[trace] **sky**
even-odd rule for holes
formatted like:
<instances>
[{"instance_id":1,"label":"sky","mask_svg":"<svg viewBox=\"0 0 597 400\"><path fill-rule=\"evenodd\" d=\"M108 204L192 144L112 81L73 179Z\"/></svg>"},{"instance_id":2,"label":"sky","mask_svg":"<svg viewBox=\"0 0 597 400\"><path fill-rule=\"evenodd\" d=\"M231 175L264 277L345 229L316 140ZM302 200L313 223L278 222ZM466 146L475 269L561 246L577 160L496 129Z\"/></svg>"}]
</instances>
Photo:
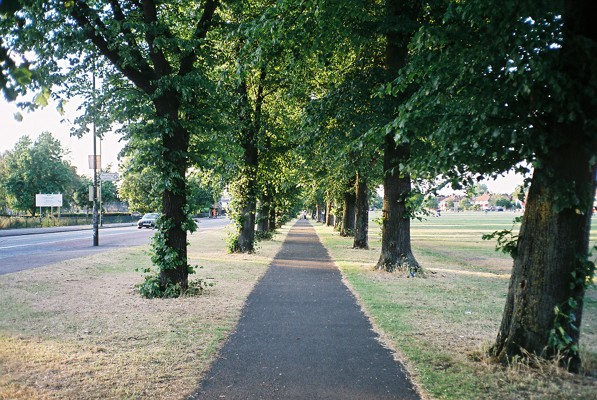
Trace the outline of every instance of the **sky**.
<instances>
[{"instance_id":1,"label":"sky","mask_svg":"<svg viewBox=\"0 0 597 400\"><path fill-rule=\"evenodd\" d=\"M76 166L79 175L92 176L92 171L88 165L88 156L93 154L93 138L90 133L80 138L70 136L70 129L72 125L60 121L64 119L72 122L79 113L76 109L78 105L74 102L65 105L65 116L60 115L56 109L57 103L51 102L47 107L31 112L20 110L14 102L8 102L0 95L0 153L13 149L20 137L27 135L34 142L40 134L47 131L60 141L63 149L69 150L69 154L65 157L72 165ZM118 162L117 157L124 144L119 141L119 136L113 133L107 133L101 142L102 167L112 164L112 172L118 172ZM22 121L17 121L14 116L19 111L23 117ZM100 141L97 140L97 154L100 154Z\"/></svg>"},{"instance_id":2,"label":"sky","mask_svg":"<svg viewBox=\"0 0 597 400\"><path fill-rule=\"evenodd\" d=\"M50 103L47 107L30 113L19 110L15 103L9 103L0 97L0 153L13 149L19 138L24 135L28 135L34 142L43 131L49 131L59 140L64 148L70 151L66 158L76 167L79 174L91 177L92 173L88 166L88 155L93 154L93 139L91 133L81 138L71 137L69 133L72 126L68 123L61 123L62 118L72 122L78 114L76 109L78 105L73 102L65 106L66 114L62 117L56 109L56 103ZM102 164L103 168L112 163L112 172L118 172L118 162L117 157L123 146L123 142L119 141L120 137L114 133L107 133L101 143ZM491 193L512 193L517 185L522 184L523 180L522 176L511 173L492 181L484 181ZM19 122L14 118L14 114L20 111L24 119ZM100 155L100 144L98 140L97 148Z\"/></svg>"},{"instance_id":3,"label":"sky","mask_svg":"<svg viewBox=\"0 0 597 400\"><path fill-rule=\"evenodd\" d=\"M515 190L518 185L522 185L524 180L524 176L517 174L511 172L494 180L484 180L479 183L487 185L489 193L502 194L512 194ZM454 191L449 188L445 188L440 191L439 194L445 195L452 194ZM464 192L458 190L457 194L463 194Z\"/></svg>"}]
</instances>

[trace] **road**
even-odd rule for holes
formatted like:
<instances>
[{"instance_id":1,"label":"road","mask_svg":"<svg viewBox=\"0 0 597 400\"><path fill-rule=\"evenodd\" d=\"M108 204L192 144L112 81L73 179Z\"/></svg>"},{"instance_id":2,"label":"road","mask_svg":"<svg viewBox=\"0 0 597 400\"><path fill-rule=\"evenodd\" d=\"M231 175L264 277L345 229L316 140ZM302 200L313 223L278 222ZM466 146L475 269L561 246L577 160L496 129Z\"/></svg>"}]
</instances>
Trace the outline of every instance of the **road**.
<instances>
[{"instance_id":1,"label":"road","mask_svg":"<svg viewBox=\"0 0 597 400\"><path fill-rule=\"evenodd\" d=\"M0 236L0 275L43 266L69 259L81 257L108 250L149 244L154 231L149 229L138 229L135 225L125 227L108 228L99 230L99 246L95 247L92 244L92 233L90 229L85 230L9 236ZM199 235L202 230L222 228L229 223L229 219L202 219L199 225Z\"/></svg>"}]
</instances>

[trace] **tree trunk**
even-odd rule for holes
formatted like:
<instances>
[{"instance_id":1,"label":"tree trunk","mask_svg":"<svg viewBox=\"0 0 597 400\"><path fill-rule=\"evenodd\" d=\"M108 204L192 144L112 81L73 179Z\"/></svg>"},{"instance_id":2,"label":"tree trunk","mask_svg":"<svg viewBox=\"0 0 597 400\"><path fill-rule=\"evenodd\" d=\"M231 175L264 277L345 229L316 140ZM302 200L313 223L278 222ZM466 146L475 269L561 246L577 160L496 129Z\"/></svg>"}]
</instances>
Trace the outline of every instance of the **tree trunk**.
<instances>
[{"instance_id":1,"label":"tree trunk","mask_svg":"<svg viewBox=\"0 0 597 400\"><path fill-rule=\"evenodd\" d=\"M336 214L334 214L334 230L339 232L341 230L342 224L343 209L340 207L336 209Z\"/></svg>"},{"instance_id":2,"label":"tree trunk","mask_svg":"<svg viewBox=\"0 0 597 400\"><path fill-rule=\"evenodd\" d=\"M270 219L271 196L269 196L267 192L262 197L260 203L260 207L259 211L257 215L257 231L262 232L267 232L270 230L269 217Z\"/></svg>"},{"instance_id":3,"label":"tree trunk","mask_svg":"<svg viewBox=\"0 0 597 400\"><path fill-rule=\"evenodd\" d=\"M270 208L268 219L269 227L270 232L271 231L275 231L273 230L277 229L276 222L276 209L274 205L273 204Z\"/></svg>"},{"instance_id":4,"label":"tree trunk","mask_svg":"<svg viewBox=\"0 0 597 400\"><path fill-rule=\"evenodd\" d=\"M336 218L334 214L331 214L329 219L328 220L327 226L329 226L334 227L335 225Z\"/></svg>"},{"instance_id":5,"label":"tree trunk","mask_svg":"<svg viewBox=\"0 0 597 400\"><path fill-rule=\"evenodd\" d=\"M556 355L558 343L571 371L578 371L580 364L577 350L582 315L584 291L582 283L586 276L586 262L594 189L595 172L590 163L590 158L581 145L567 147L543 162L544 167L534 171L519 236L504 314L493 352L500 361L507 362L513 358L526 352L549 358ZM573 191L581 205L559 209L558 199L563 187ZM563 342L559 327L563 328L567 337ZM557 306L562 314L558 317L553 309ZM573 315L574 319L570 320L564 315Z\"/></svg>"},{"instance_id":6,"label":"tree trunk","mask_svg":"<svg viewBox=\"0 0 597 400\"><path fill-rule=\"evenodd\" d=\"M412 252L410 237L410 214L405 202L410 195L411 189L410 175L403 173L400 169L400 164L406 162L410 156L409 144L397 144L392 133L385 136L384 155L384 191L382 227L382 249L376 268L388 271L393 271L398 268L405 268L414 271L419 270L419 265ZM394 30L390 30L386 35L387 40L386 49L386 67L391 76L396 76L399 71L406 63L408 52L408 43L413 32ZM386 0L386 15L391 24L398 17L409 19L416 22L419 12L420 4L416 2L410 3L397 0Z\"/></svg>"},{"instance_id":7,"label":"tree trunk","mask_svg":"<svg viewBox=\"0 0 597 400\"><path fill-rule=\"evenodd\" d=\"M354 235L355 225L355 212L356 204L355 181L351 178L348 189L344 194L342 225L340 235L345 237Z\"/></svg>"},{"instance_id":8,"label":"tree trunk","mask_svg":"<svg viewBox=\"0 0 597 400\"><path fill-rule=\"evenodd\" d=\"M410 175L406 174L400 175L399 164L401 160L405 160L408 156L408 145L397 146L392 135L386 135L385 139L384 162L384 194L382 216L382 243L381 254L376 266L377 269L381 269L391 272L397 269L407 269L411 271L419 270L419 265L412 253L410 235L410 216L406 203L411 191Z\"/></svg>"},{"instance_id":9,"label":"tree trunk","mask_svg":"<svg viewBox=\"0 0 597 400\"><path fill-rule=\"evenodd\" d=\"M237 247L235 251L244 253L254 251L256 212L258 158L257 136L260 128L260 117L263 88L260 84L258 88L258 93L254 113L251 113L251 109L248 95L247 82L243 80L240 87L241 107L241 119L243 134L242 146L244 150L244 155L243 166L241 170L241 174L244 180L244 184L241 188L240 196L242 196L240 215L240 225L238 235ZM252 121L250 115L253 115Z\"/></svg>"},{"instance_id":10,"label":"tree trunk","mask_svg":"<svg viewBox=\"0 0 597 400\"><path fill-rule=\"evenodd\" d=\"M594 53L586 53L579 42L597 42L597 35L592 18L593 2L568 0L564 2L563 25L563 43L560 57L556 66L557 72L578 86L571 86L569 96L584 107L583 114L572 122L557 122L561 116L559 111L545 117L538 126L547 126L546 136L560 139L559 146L547 149L547 154L537 154L538 166L534 171L514 257L514 264L501 326L492 351L499 361L507 362L515 356L529 353L549 358L563 356L562 362L572 373L580 370L580 360L578 351L584 294L595 267L588 259L589 234L595 188L597 144L593 121L596 117L593 94L589 92L577 91L576 87L593 87L594 73L585 67L595 62Z\"/></svg>"},{"instance_id":11,"label":"tree trunk","mask_svg":"<svg viewBox=\"0 0 597 400\"><path fill-rule=\"evenodd\" d=\"M253 175L248 177L249 181L247 188L248 191L242 205L241 212L241 223L239 231L237 252L245 253L254 251L256 210L256 199L254 193L256 185L255 172L245 172L246 175Z\"/></svg>"},{"instance_id":12,"label":"tree trunk","mask_svg":"<svg viewBox=\"0 0 597 400\"><path fill-rule=\"evenodd\" d=\"M315 216L316 222L323 222L323 217L322 213L323 207L319 202L316 205L316 218Z\"/></svg>"},{"instance_id":13,"label":"tree trunk","mask_svg":"<svg viewBox=\"0 0 597 400\"><path fill-rule=\"evenodd\" d=\"M244 143L245 149L243 173L246 184L243 195L243 201L241 207L241 216L238 240L238 247L236 251L244 253L254 251L256 213L257 170L258 156L258 149L253 142L254 135L250 134L247 141Z\"/></svg>"},{"instance_id":14,"label":"tree trunk","mask_svg":"<svg viewBox=\"0 0 597 400\"><path fill-rule=\"evenodd\" d=\"M331 201L327 201L326 206L326 223L325 221L326 226L333 226L333 217L332 212L333 202Z\"/></svg>"},{"instance_id":15,"label":"tree trunk","mask_svg":"<svg viewBox=\"0 0 597 400\"><path fill-rule=\"evenodd\" d=\"M184 226L186 222L186 175L188 160L189 133L178 123L178 103L174 94L166 94L155 101L156 112L159 116L168 120L172 127L173 133L164 130L161 136L163 149L162 156L164 167L163 172L168 175L161 178L166 182L170 182L166 186L162 196L162 209L163 217L166 221L159 233L164 239L166 249L154 247L154 259L160 267L160 284L163 290L170 284L179 284L183 293L188 287L187 238L187 232ZM176 253L176 259L170 258L168 248Z\"/></svg>"},{"instance_id":16,"label":"tree trunk","mask_svg":"<svg viewBox=\"0 0 597 400\"><path fill-rule=\"evenodd\" d=\"M362 174L357 173L356 180L356 196L355 219L355 230L353 248L368 249L368 221L369 211L368 196L369 194L366 180Z\"/></svg>"}]
</instances>

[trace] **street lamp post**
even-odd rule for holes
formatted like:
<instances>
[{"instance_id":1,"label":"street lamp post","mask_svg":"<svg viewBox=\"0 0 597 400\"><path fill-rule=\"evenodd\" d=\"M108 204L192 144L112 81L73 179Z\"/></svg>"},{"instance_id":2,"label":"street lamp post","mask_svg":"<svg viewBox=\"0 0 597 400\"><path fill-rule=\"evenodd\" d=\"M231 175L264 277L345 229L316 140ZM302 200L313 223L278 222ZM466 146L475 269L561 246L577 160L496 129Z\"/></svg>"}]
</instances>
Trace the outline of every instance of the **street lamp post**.
<instances>
[{"instance_id":1,"label":"street lamp post","mask_svg":"<svg viewBox=\"0 0 597 400\"><path fill-rule=\"evenodd\" d=\"M99 246L99 238L98 215L98 204L97 206L98 198L97 194L98 182L98 176L97 171L98 167L97 163L96 136L96 109L95 92L96 88L95 77L95 60L93 64L92 79L92 87L93 111L93 119L92 123L93 127L93 246Z\"/></svg>"}]
</instances>

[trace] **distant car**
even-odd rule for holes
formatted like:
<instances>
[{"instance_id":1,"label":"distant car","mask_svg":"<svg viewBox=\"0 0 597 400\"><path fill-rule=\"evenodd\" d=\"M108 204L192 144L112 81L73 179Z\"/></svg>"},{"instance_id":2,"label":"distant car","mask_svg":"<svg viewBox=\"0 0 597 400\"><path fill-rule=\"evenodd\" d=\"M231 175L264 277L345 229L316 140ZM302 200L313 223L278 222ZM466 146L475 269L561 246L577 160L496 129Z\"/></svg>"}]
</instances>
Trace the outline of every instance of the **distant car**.
<instances>
[{"instance_id":1,"label":"distant car","mask_svg":"<svg viewBox=\"0 0 597 400\"><path fill-rule=\"evenodd\" d=\"M159 215L158 213L147 213L137 222L138 229L144 228L142 227L151 228L155 228L155 226L157 219Z\"/></svg>"}]
</instances>

